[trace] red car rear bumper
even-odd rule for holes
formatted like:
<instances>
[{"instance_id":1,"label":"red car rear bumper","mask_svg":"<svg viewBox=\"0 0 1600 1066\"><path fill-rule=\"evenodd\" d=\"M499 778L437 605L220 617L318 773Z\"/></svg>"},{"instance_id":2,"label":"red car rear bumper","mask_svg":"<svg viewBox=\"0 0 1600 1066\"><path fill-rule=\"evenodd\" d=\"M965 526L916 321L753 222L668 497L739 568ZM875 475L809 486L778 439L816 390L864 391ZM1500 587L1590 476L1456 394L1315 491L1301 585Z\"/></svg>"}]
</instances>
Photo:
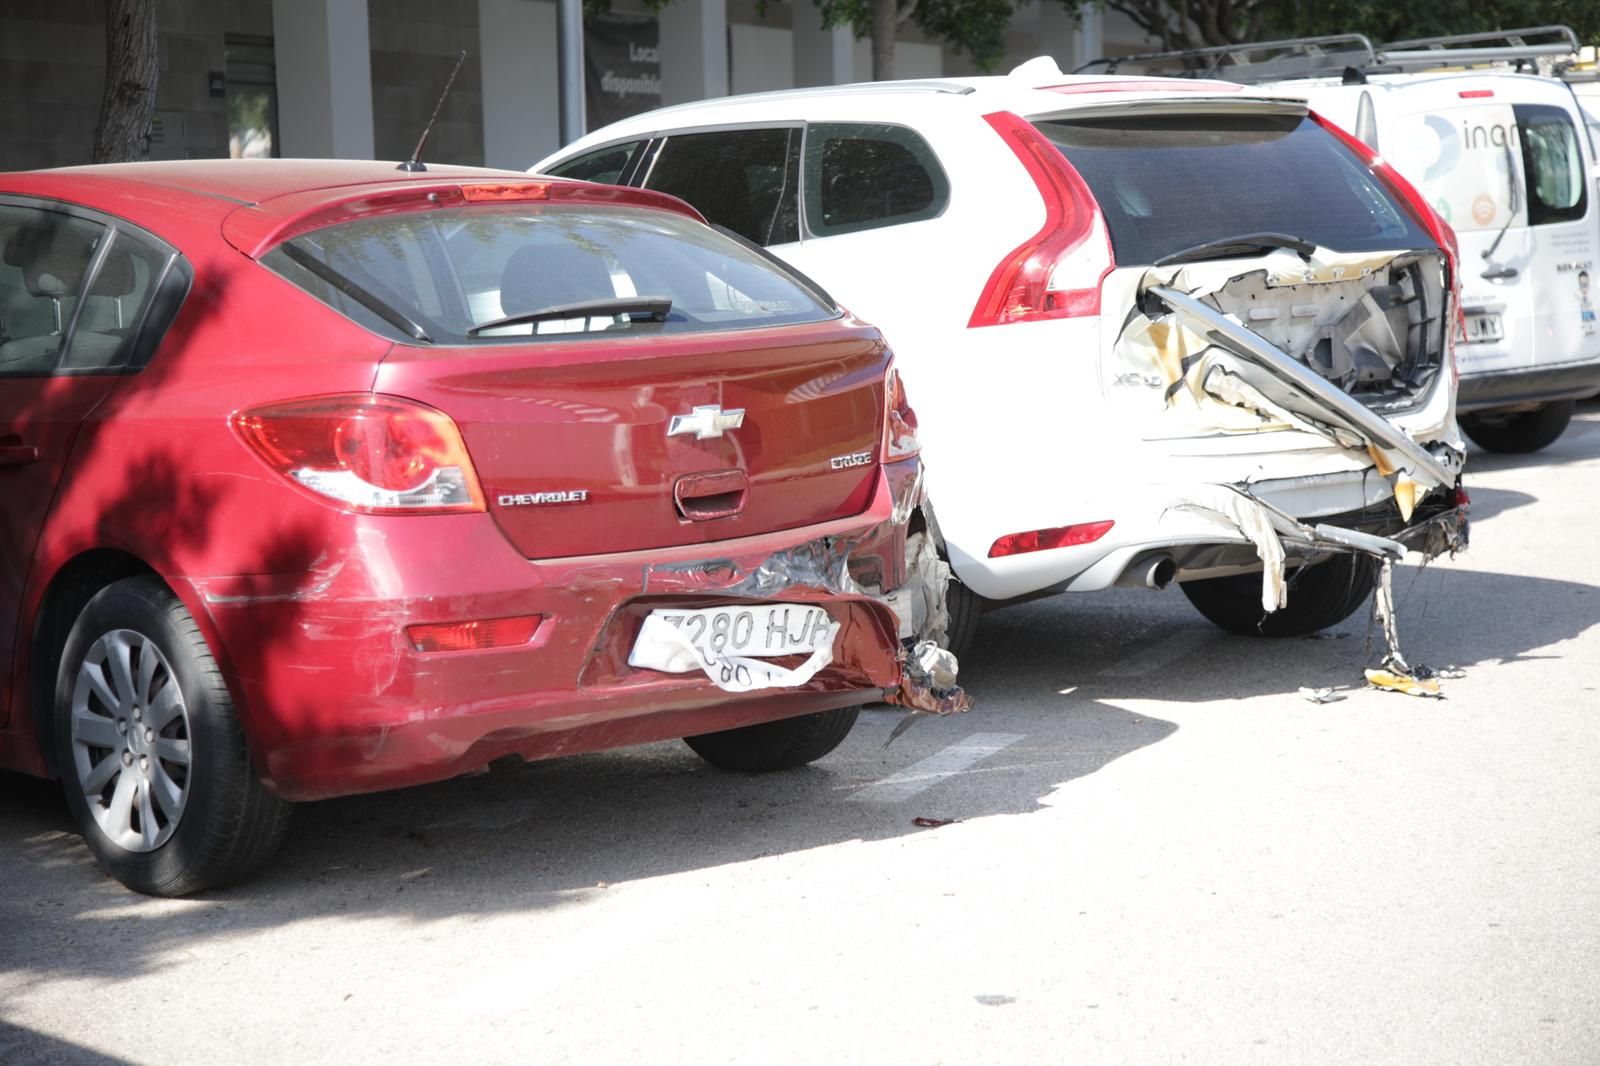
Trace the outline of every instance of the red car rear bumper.
<instances>
[{"instance_id":1,"label":"red car rear bumper","mask_svg":"<svg viewBox=\"0 0 1600 1066\"><path fill-rule=\"evenodd\" d=\"M380 517L355 515L308 572L286 575L239 575L190 581L189 598L205 612L263 778L286 799L304 800L418 784L469 772L507 754L536 758L612 748L753 724L872 700L900 684L896 616L859 586L897 587L903 577L905 521L917 490L916 460L887 466L866 512L848 520L714 544L575 559L530 562L505 541L489 515ZM627 667L626 660L643 618L653 607L764 601L823 603L841 624L832 664L802 687L744 696L723 692L701 675L670 675ZM516 648L419 653L406 633L407 626L531 615L542 619L532 641Z\"/></svg>"}]
</instances>

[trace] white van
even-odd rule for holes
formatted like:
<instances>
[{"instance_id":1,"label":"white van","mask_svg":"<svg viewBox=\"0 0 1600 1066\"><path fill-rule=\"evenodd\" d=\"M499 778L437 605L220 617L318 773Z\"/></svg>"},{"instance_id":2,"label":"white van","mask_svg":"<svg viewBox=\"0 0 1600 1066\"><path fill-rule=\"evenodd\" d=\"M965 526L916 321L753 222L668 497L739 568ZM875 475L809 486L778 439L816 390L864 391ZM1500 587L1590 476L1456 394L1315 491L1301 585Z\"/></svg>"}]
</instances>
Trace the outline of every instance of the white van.
<instances>
[{"instance_id":1,"label":"white van","mask_svg":"<svg viewBox=\"0 0 1600 1066\"><path fill-rule=\"evenodd\" d=\"M1462 264L1464 334L1457 349L1460 380L1458 400L1462 429L1482 448L1502 452L1532 452L1556 441L1570 421L1575 399L1600 391L1600 209L1597 205L1596 160L1582 110L1568 85L1547 75L1553 62L1578 51L1576 36L1564 26L1406 41L1375 47L1360 34L1097 61L1110 72L1183 63L1191 74L1230 79L1305 97L1316 112L1340 124L1375 150L1418 187L1459 236Z\"/></svg>"}]
</instances>

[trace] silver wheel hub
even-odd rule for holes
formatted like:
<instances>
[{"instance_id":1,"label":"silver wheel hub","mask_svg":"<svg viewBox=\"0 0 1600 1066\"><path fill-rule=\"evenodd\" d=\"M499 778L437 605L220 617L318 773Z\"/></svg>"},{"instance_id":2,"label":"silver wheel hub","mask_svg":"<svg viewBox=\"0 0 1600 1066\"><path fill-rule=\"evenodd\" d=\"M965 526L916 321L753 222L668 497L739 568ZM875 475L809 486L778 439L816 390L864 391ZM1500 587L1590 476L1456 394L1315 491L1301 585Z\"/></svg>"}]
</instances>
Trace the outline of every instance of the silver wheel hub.
<instances>
[{"instance_id":1,"label":"silver wheel hub","mask_svg":"<svg viewBox=\"0 0 1600 1066\"><path fill-rule=\"evenodd\" d=\"M146 853L162 846L175 831L190 792L190 728L186 704L172 668L155 644L134 630L108 631L92 644L78 669L71 702L72 756L78 782L97 825L112 842L129 851Z\"/></svg>"}]
</instances>

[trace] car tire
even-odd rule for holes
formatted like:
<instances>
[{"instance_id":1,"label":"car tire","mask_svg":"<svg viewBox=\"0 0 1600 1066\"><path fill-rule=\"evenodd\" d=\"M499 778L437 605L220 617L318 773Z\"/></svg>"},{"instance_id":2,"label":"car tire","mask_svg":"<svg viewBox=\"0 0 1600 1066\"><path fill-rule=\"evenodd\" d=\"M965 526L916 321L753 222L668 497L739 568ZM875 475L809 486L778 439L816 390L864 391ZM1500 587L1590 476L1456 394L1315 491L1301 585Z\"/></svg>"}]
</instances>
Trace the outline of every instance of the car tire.
<instances>
[{"instance_id":1,"label":"car tire","mask_svg":"<svg viewBox=\"0 0 1600 1066\"><path fill-rule=\"evenodd\" d=\"M1179 587L1202 615L1224 630L1238 634L1281 638L1305 636L1344 621L1365 602L1374 588L1380 565L1372 556L1351 553L1337 555L1288 574L1287 606L1266 614L1261 607L1261 576L1255 573L1183 582Z\"/></svg>"},{"instance_id":2,"label":"car tire","mask_svg":"<svg viewBox=\"0 0 1600 1066\"><path fill-rule=\"evenodd\" d=\"M244 734L222 676L194 620L174 593L153 575L118 580L95 595L80 614L67 639L57 677L53 732L58 764L71 813L100 868L132 890L150 895L175 897L218 887L254 871L272 855L287 830L291 806L266 790L253 770Z\"/></svg>"},{"instance_id":3,"label":"car tire","mask_svg":"<svg viewBox=\"0 0 1600 1066\"><path fill-rule=\"evenodd\" d=\"M1533 411L1502 415L1487 412L1463 415L1459 420L1462 430L1473 442L1486 451L1505 454L1524 454L1538 451L1560 439L1575 413L1576 400L1569 399L1545 404Z\"/></svg>"},{"instance_id":4,"label":"car tire","mask_svg":"<svg viewBox=\"0 0 1600 1066\"><path fill-rule=\"evenodd\" d=\"M945 648L955 655L958 661L967 656L975 640L979 621L984 608L984 601L952 575L946 586L946 606L948 614Z\"/></svg>"},{"instance_id":5,"label":"car tire","mask_svg":"<svg viewBox=\"0 0 1600 1066\"><path fill-rule=\"evenodd\" d=\"M808 764L830 753L845 739L857 720L860 706L851 706L786 719L684 738L685 743L705 761L721 769L750 773L762 773L792 769Z\"/></svg>"}]
</instances>

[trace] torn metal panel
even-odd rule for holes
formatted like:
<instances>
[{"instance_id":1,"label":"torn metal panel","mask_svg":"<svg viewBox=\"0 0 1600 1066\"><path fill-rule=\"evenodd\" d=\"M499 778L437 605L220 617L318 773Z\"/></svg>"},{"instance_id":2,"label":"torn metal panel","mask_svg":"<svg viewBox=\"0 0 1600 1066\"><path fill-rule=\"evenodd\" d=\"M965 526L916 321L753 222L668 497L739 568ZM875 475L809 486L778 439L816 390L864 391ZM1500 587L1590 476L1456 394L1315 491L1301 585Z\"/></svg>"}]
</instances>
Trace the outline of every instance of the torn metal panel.
<instances>
[{"instance_id":1,"label":"torn metal panel","mask_svg":"<svg viewBox=\"0 0 1600 1066\"><path fill-rule=\"evenodd\" d=\"M1381 453L1393 470L1406 470L1413 479L1430 487L1454 484L1455 472L1394 425L1285 352L1195 298L1171 288L1157 285L1148 291L1186 319L1199 325L1208 339L1247 359L1228 368L1255 388L1344 448L1358 440Z\"/></svg>"},{"instance_id":2,"label":"torn metal panel","mask_svg":"<svg viewBox=\"0 0 1600 1066\"><path fill-rule=\"evenodd\" d=\"M1188 511L1207 517L1236 530L1254 545L1262 562L1262 608L1270 613L1287 605L1287 586L1285 580L1285 551L1275 526L1273 509L1233 487L1218 485L1199 485L1172 503L1172 509Z\"/></svg>"},{"instance_id":3,"label":"torn metal panel","mask_svg":"<svg viewBox=\"0 0 1600 1066\"><path fill-rule=\"evenodd\" d=\"M900 587L887 594L885 598L900 620L899 637L915 642L931 641L940 646L948 644L949 617L946 594L952 571L948 563L941 557L931 534L919 531L906 539L906 579Z\"/></svg>"},{"instance_id":4,"label":"torn metal panel","mask_svg":"<svg viewBox=\"0 0 1600 1066\"><path fill-rule=\"evenodd\" d=\"M971 710L972 698L957 683L959 667L955 655L929 641L923 641L902 654L902 680L899 689L885 697L885 702L913 710L942 716ZM909 718L890 736L891 741L909 724Z\"/></svg>"}]
</instances>

